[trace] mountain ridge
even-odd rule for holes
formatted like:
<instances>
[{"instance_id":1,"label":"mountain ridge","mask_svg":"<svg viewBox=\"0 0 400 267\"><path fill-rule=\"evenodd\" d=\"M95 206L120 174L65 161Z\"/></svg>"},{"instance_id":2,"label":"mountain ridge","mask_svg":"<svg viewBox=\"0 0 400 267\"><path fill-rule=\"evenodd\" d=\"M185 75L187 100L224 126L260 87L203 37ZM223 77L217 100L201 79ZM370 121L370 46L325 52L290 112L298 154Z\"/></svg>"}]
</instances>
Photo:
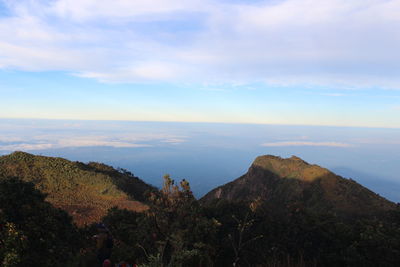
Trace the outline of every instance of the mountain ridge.
<instances>
[{"instance_id":1,"label":"mountain ridge","mask_svg":"<svg viewBox=\"0 0 400 267\"><path fill-rule=\"evenodd\" d=\"M267 203L282 207L290 203L298 203L312 209L322 210L326 209L345 214L371 214L386 210L390 210L395 208L396 204L382 197L351 179L347 179L335 174L327 169L314 164L310 164L300 158L295 156L285 159L280 157L269 155L264 155L256 158L246 174L243 175L235 180L214 189L201 198L201 203L210 203L213 201L224 200L232 202L237 202L244 201L251 202L258 198Z\"/></svg>"},{"instance_id":2,"label":"mountain ridge","mask_svg":"<svg viewBox=\"0 0 400 267\"><path fill-rule=\"evenodd\" d=\"M226 184L212 190L200 199L201 203L208 204L214 201L223 200L234 202L251 202L257 199L279 208L295 203L317 210L331 210L345 214L367 214L394 209L396 204L387 200L351 179L347 179L335 174L327 169L314 164L310 164L297 156L293 156L287 159L270 155L264 155L256 158L246 174ZM12 176L34 183L36 188L47 194L47 200L55 206L63 209L70 213L79 225L97 221L113 206L139 211L147 209L145 202L144 192L157 189L147 184L131 173L123 169L116 169L103 163L91 162L86 164L81 162L74 162L61 158L38 156L18 151L8 155L0 157L0 176Z\"/></svg>"},{"instance_id":3,"label":"mountain ridge","mask_svg":"<svg viewBox=\"0 0 400 267\"><path fill-rule=\"evenodd\" d=\"M35 187L47 195L46 200L56 207L66 210L74 219L77 224L81 225L99 221L101 217L105 215L108 209L115 206L136 211L142 211L147 208L143 195L145 191L155 189L127 171L118 171L111 167L104 164L92 162L88 164L80 162L74 162L61 158L41 156L34 155L24 152L18 151L7 155L0 157L0 177L16 177L28 182L33 182Z\"/></svg>"}]
</instances>

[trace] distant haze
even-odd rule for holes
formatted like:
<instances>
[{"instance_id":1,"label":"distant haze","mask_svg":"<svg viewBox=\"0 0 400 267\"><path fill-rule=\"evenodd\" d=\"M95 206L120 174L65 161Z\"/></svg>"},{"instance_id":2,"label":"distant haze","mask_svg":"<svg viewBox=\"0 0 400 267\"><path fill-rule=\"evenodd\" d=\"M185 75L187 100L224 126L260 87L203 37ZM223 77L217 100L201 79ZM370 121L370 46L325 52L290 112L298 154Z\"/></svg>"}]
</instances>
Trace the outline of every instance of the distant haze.
<instances>
[{"instance_id":1,"label":"distant haze","mask_svg":"<svg viewBox=\"0 0 400 267\"><path fill-rule=\"evenodd\" d=\"M312 164L317 164L345 177L355 180L392 201L400 202L400 129L359 128L353 127L299 126L208 123L127 122L111 121L24 120L19 119L0 119L0 154L6 154L16 150L51 156L57 156L85 162L96 161L127 169L147 182L159 186L163 175L168 173L177 180L185 178L190 182L193 190L197 196L201 196L213 188L236 178L245 173L256 156L270 154L285 157L296 155Z\"/></svg>"}]
</instances>

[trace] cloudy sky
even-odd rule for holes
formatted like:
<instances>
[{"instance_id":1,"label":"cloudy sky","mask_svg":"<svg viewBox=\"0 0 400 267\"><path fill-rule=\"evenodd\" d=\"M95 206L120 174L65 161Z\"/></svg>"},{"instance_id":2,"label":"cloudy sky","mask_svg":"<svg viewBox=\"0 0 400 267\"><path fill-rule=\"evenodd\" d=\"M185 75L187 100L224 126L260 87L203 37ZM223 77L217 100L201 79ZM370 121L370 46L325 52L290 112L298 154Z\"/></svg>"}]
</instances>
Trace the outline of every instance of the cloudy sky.
<instances>
[{"instance_id":1,"label":"cloudy sky","mask_svg":"<svg viewBox=\"0 0 400 267\"><path fill-rule=\"evenodd\" d=\"M400 0L219 0L0 0L0 118L26 118L159 121L224 122L385 127L400 128Z\"/></svg>"}]
</instances>

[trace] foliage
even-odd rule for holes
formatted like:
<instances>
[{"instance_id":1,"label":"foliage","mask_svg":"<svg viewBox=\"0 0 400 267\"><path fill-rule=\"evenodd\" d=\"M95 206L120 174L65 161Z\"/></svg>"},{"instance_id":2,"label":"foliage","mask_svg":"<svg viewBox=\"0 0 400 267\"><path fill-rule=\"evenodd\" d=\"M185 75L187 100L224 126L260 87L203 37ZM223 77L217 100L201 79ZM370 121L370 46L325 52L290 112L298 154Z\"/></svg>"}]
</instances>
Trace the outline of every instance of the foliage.
<instances>
[{"instance_id":1,"label":"foliage","mask_svg":"<svg viewBox=\"0 0 400 267\"><path fill-rule=\"evenodd\" d=\"M136 213L125 210L112 209L104 219L104 221L109 227L115 237L118 241L113 258L117 261L124 259L151 266L161 261L162 266L207 266L211 263L213 255L213 246L209 243L215 236L217 225L214 221L205 217L202 213L202 208L194 197L187 181L182 180L179 186L167 175L164 178L164 186L159 192L151 192L149 197L150 203L149 209L144 213Z\"/></svg>"},{"instance_id":2,"label":"foliage","mask_svg":"<svg viewBox=\"0 0 400 267\"><path fill-rule=\"evenodd\" d=\"M328 211L312 210L299 203L294 202L284 208L279 209L259 199L249 202L214 201L203 206L194 198L186 181L182 181L179 186L167 175L161 191L150 193L151 206L144 214L113 208L104 219L118 241L114 251L114 263L123 260L137 263L141 266L233 266L278 266L282 267L311 266L400 266L400 209L384 213L379 217L356 216L351 218L345 218Z\"/></svg>"},{"instance_id":3,"label":"foliage","mask_svg":"<svg viewBox=\"0 0 400 267\"><path fill-rule=\"evenodd\" d=\"M75 257L80 245L80 238L78 234L77 229L72 223L71 218L63 211L54 207L44 200L46 196L35 189L33 184L24 182L14 178L4 178L0 180L0 219L1 226L0 239L0 262L5 266L50 266L65 265Z\"/></svg>"},{"instance_id":4,"label":"foliage","mask_svg":"<svg viewBox=\"0 0 400 267\"><path fill-rule=\"evenodd\" d=\"M296 157L285 159L273 156L260 156L255 160L247 173L241 177L227 184L214 189L204 196L201 200L204 204L215 199L223 199L231 201L252 201L260 196L266 202L275 204L276 209L283 209L288 205L298 202L311 209L318 212L323 212L327 210L332 210L340 214L347 216L359 215L366 216L384 211L395 209L395 204L383 198L352 180L341 177L323 168L316 165L312 165Z\"/></svg>"},{"instance_id":5,"label":"foliage","mask_svg":"<svg viewBox=\"0 0 400 267\"><path fill-rule=\"evenodd\" d=\"M5 266L19 266L22 260L20 256L23 254L27 247L27 243L26 236L22 232L17 230L15 225L12 223L2 221L1 226L2 228L0 234L0 263Z\"/></svg>"},{"instance_id":6,"label":"foliage","mask_svg":"<svg viewBox=\"0 0 400 267\"><path fill-rule=\"evenodd\" d=\"M57 207L59 207L67 211L71 214L78 225L88 224L97 221L106 214L108 209L114 206L136 210L142 210L146 209L146 205L135 200L144 201L143 195L146 191L155 189L123 169L119 171L107 165L96 163L85 164L80 162L73 162L60 158L37 156L22 152L14 152L12 154L0 157L0 175L12 177L17 177L25 181L34 183L36 188L47 194L47 200Z\"/></svg>"},{"instance_id":7,"label":"foliage","mask_svg":"<svg viewBox=\"0 0 400 267\"><path fill-rule=\"evenodd\" d=\"M254 168L250 170L255 179L250 188L243 184L230 183L221 194L232 197L235 193L239 193L235 199L198 201L193 197L188 181L182 180L178 185L166 174L162 188L157 191L148 186L148 195L143 198L147 200L148 208L140 212L111 206L130 194L136 195L146 189L145 184L133 182L136 178L126 170L116 170L106 165L97 163L73 163L65 160L34 156L24 153L14 153L10 156L0 157L0 175L13 173L28 181L33 181L36 187L51 195L46 195L35 189L34 184L15 179L0 177L0 266L75 266L90 267L96 265L96 252L92 238L96 231L95 224L78 229L71 223L71 218L64 212L52 206L46 199L57 205L59 200L74 204L78 201L108 210L107 215L101 219L108 227L114 238L114 246L111 260L115 263L127 262L149 267L168 266L274 266L278 267L333 266L400 266L400 206L383 201L351 180L347 181L331 176L324 180L316 178L310 185L293 178L280 181L276 176L269 176L268 184L261 184L261 180L266 178L265 172ZM332 204L344 203L354 209L365 207L347 199L370 199L375 213L342 213L330 208ZM267 199L255 193L262 186L263 194L271 193L276 199ZM306 164L296 159L289 174L297 173L297 167ZM328 204L322 203L333 190L336 195ZM275 171L288 171L280 165L274 164ZM83 191L74 189L81 186L88 191L88 196L82 195ZM248 180L250 176L243 176L240 181ZM91 214L83 209L82 214ZM97 194L98 198L90 198Z\"/></svg>"}]
</instances>

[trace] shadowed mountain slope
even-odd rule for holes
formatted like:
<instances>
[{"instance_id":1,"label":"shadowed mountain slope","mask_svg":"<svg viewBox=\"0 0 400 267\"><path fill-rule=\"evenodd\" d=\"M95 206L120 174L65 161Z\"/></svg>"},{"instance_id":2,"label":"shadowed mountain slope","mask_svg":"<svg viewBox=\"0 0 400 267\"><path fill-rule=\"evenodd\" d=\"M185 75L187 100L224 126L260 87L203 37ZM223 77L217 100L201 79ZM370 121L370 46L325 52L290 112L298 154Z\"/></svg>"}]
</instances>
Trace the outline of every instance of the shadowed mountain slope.
<instances>
[{"instance_id":1,"label":"shadowed mountain slope","mask_svg":"<svg viewBox=\"0 0 400 267\"><path fill-rule=\"evenodd\" d=\"M0 157L0 177L16 177L26 181L33 182L36 188L47 194L46 200L55 206L63 209L72 215L76 223L80 225L97 221L106 214L107 210L114 206L121 208L125 208L136 211L146 210L147 206L141 202L145 200L143 195L146 190L153 190L155 188L145 183L125 170L116 170L109 166L98 163L93 163L86 164L79 162L73 162L60 158L37 156L23 152L14 152L12 154Z\"/></svg>"},{"instance_id":2,"label":"shadowed mountain slope","mask_svg":"<svg viewBox=\"0 0 400 267\"><path fill-rule=\"evenodd\" d=\"M246 174L235 180L211 191L200 200L206 204L218 200L224 200L233 202L261 200L265 203L279 207L286 207L294 203L317 211L330 210L341 213L362 215L373 214L377 212L394 209L396 205L371 191L351 179L346 179L333 173L328 170L317 165L312 165L295 156L285 159L274 156L267 155L257 157Z\"/></svg>"}]
</instances>

